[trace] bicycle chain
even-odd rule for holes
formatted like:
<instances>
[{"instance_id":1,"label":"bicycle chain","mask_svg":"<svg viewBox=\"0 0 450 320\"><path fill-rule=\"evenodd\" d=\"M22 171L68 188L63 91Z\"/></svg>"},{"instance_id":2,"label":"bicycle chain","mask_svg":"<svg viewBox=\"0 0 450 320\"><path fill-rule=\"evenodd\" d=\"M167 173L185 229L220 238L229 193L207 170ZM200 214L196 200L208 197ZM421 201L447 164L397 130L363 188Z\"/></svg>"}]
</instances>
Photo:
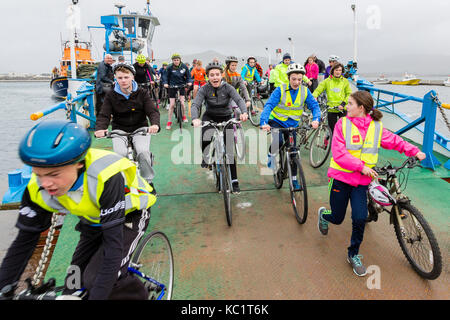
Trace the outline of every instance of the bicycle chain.
<instances>
[{"instance_id":1,"label":"bicycle chain","mask_svg":"<svg viewBox=\"0 0 450 320\"><path fill-rule=\"evenodd\" d=\"M43 271L45 268L52 245L53 240L57 222L57 214L53 213L51 221L51 225L48 232L45 245L39 262L32 280L32 284L35 286L39 285L42 279L41 279L43 275Z\"/></svg>"},{"instance_id":2,"label":"bicycle chain","mask_svg":"<svg viewBox=\"0 0 450 320\"><path fill-rule=\"evenodd\" d=\"M431 94L431 96L434 102L436 103L444 121L446 124L449 131L450 133L450 122L447 117L443 109L442 104L439 99L436 93L436 95Z\"/></svg>"}]
</instances>

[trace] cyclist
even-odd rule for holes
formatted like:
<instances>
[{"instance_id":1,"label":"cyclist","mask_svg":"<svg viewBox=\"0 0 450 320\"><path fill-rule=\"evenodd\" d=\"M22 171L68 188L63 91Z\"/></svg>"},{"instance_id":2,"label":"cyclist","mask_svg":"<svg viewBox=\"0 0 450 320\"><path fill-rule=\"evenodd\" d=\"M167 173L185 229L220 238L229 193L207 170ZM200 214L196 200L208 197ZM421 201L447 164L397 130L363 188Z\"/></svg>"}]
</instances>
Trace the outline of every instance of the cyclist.
<instances>
[{"instance_id":1,"label":"cyclist","mask_svg":"<svg viewBox=\"0 0 450 320\"><path fill-rule=\"evenodd\" d=\"M313 96L317 99L320 94L325 91L327 96L328 115L327 116L328 120L328 124L332 132L332 134L336 123L338 119L346 115L346 110L345 106L347 105L349 97L352 92L349 81L345 78L342 75L344 68L343 64L337 63L331 68L331 76L326 79L320 83L316 90L313 92ZM338 110L334 109L336 107L340 108Z\"/></svg>"},{"instance_id":2,"label":"cyclist","mask_svg":"<svg viewBox=\"0 0 450 320\"><path fill-rule=\"evenodd\" d=\"M415 156L420 160L425 159L425 155L417 148L384 128L381 121L382 113L373 107L374 102L370 93L366 91L356 91L350 95L347 108L347 116L339 119L336 125L331 146L332 157L328 171L331 211L321 207L318 212L318 229L322 235L328 235L328 223L341 224L344 219L349 199L352 207L352 230L351 241L348 251L347 260L351 265L355 274L362 277L366 274L366 270L361 261L362 256L358 253L362 242L366 220L368 214L367 201L367 194L368 186L372 179L377 177L377 173L372 169L377 164L379 148L393 149L408 156Z\"/></svg>"},{"instance_id":3,"label":"cyclist","mask_svg":"<svg viewBox=\"0 0 450 320\"><path fill-rule=\"evenodd\" d=\"M223 77L227 83L233 86L240 94L244 99L246 103L247 108L251 107L250 106L251 102L247 88L240 74L236 72L238 63L237 57L233 56L228 56L225 60L226 65L224 70ZM232 103L233 107L236 104L233 99Z\"/></svg>"},{"instance_id":4,"label":"cyclist","mask_svg":"<svg viewBox=\"0 0 450 320\"><path fill-rule=\"evenodd\" d=\"M202 66L202 61L200 60L196 60L193 68L191 72L191 76L194 80L193 91L193 98L195 99L197 93L200 87L201 87L206 84L206 72L204 68Z\"/></svg>"},{"instance_id":5,"label":"cyclist","mask_svg":"<svg viewBox=\"0 0 450 320\"><path fill-rule=\"evenodd\" d=\"M170 88L170 86L191 86L192 82L189 70L184 63L181 62L181 56L176 53L172 55L172 64L168 66L166 74L164 72L163 81L164 87L168 89L170 105L169 107L168 120L167 124L166 129L171 130L172 121L171 121L174 108L175 104L175 99L178 91L179 92L182 109L183 117L182 115L183 122L187 122L187 118L185 114L185 88Z\"/></svg>"},{"instance_id":6,"label":"cyclist","mask_svg":"<svg viewBox=\"0 0 450 320\"><path fill-rule=\"evenodd\" d=\"M146 58L143 54L139 54L136 58L136 62L133 65L135 72L134 80L136 81L138 85L144 85L148 83L152 84L153 86L155 82L155 78L154 71L149 64L146 63Z\"/></svg>"},{"instance_id":7,"label":"cyclist","mask_svg":"<svg viewBox=\"0 0 450 320\"><path fill-rule=\"evenodd\" d=\"M245 83L247 87L248 92L251 93L250 84L254 82L255 80L258 84L261 82L261 78L257 69L256 68L256 64L257 60L254 56L250 56L247 60L247 64L243 66L241 72L241 76Z\"/></svg>"},{"instance_id":8,"label":"cyclist","mask_svg":"<svg viewBox=\"0 0 450 320\"><path fill-rule=\"evenodd\" d=\"M305 105L312 111L313 115L312 127L316 129L319 123L321 114L319 105L307 87L302 85L302 80L305 73L304 67L300 64L294 63L287 68L287 74L289 81L289 86L283 84L279 87L275 89L265 104L260 120L260 128L270 133L271 128L279 128L298 127ZM283 144L283 136L276 131L272 133L272 143L269 149L268 160L268 167L273 168L275 164L274 162L280 146ZM293 176L293 186L296 191L302 189L295 176ZM294 163L293 172L298 172ZM284 139L287 139L287 132L284 136Z\"/></svg>"},{"instance_id":9,"label":"cyclist","mask_svg":"<svg viewBox=\"0 0 450 320\"><path fill-rule=\"evenodd\" d=\"M114 73L117 80L113 91L107 94L105 101L96 122L95 137L103 137L106 133L112 117L112 130L118 129L130 133L142 127L148 127L148 118L151 124L148 129L149 134L153 134L159 132L160 128L160 113L153 103L147 90L138 87L137 83L133 79L135 72L133 66L126 64L119 64L115 66ZM133 138L133 143L137 155L137 159L141 176L149 183L153 186L152 181L154 177L154 173L151 164L152 163L150 149L151 135L135 135ZM113 147L114 151L123 156L127 156L127 141L119 137L112 139Z\"/></svg>"},{"instance_id":10,"label":"cyclist","mask_svg":"<svg viewBox=\"0 0 450 320\"><path fill-rule=\"evenodd\" d=\"M144 233L147 227L151 208L157 199L152 193L152 188L136 171L136 166L127 159L109 151L91 148L91 139L87 130L73 122L57 120L46 120L36 125L24 136L19 146L19 156L24 163L32 167L31 178L23 194L16 226L20 231L6 253L0 268L0 288L18 281L26 266L38 242L41 233L49 228L51 223L52 213L61 212L78 216L80 220L75 229L80 232L80 237L70 265L79 267L81 278L81 285L88 290L88 299L97 300L118 298L125 299L137 298L146 300L148 293L140 280L127 272L128 265L136 244ZM66 288L63 293L70 294L70 290ZM140 190L133 193L129 190Z\"/></svg>"},{"instance_id":11,"label":"cyclist","mask_svg":"<svg viewBox=\"0 0 450 320\"><path fill-rule=\"evenodd\" d=\"M331 68L335 65L333 64L339 63L339 57L335 55L330 55L329 60L329 66L326 67L325 76L324 74L324 79L326 79L330 76L331 72L330 74Z\"/></svg>"},{"instance_id":12,"label":"cyclist","mask_svg":"<svg viewBox=\"0 0 450 320\"><path fill-rule=\"evenodd\" d=\"M289 85L289 81L288 79L287 72L288 66L294 63L291 58L290 54L286 52L283 56L283 60L271 71L269 82L270 82L274 83L274 87L276 88L281 86L282 84ZM303 77L303 81L309 85L313 83L307 78L305 74Z\"/></svg>"},{"instance_id":13,"label":"cyclist","mask_svg":"<svg viewBox=\"0 0 450 320\"><path fill-rule=\"evenodd\" d=\"M245 122L248 118L247 109L245 102L238 94L234 87L223 81L222 76L223 70L221 64L213 61L207 65L206 70L208 78L208 83L199 90L197 96L193 101L191 109L192 113L192 122L195 128L201 126L202 121L207 121L222 122L230 120L232 116L230 105L231 100L235 101L241 110L240 120ZM232 188L234 193L239 193L240 189L237 175L236 162L232 161L230 165L232 182ZM210 134L211 127L202 127L202 151L205 155L205 150L211 142L212 133ZM229 133L233 134L232 130L227 130L224 136L226 145L226 140L234 142L233 137L228 137ZM206 102L206 109L201 120L200 118L202 102ZM202 167L206 169L207 165L203 158L202 163ZM229 159L234 159L234 156L231 152ZM234 149L227 147L227 151Z\"/></svg>"},{"instance_id":14,"label":"cyclist","mask_svg":"<svg viewBox=\"0 0 450 320\"><path fill-rule=\"evenodd\" d=\"M161 67L158 72L159 76L159 91L158 93L159 99L163 98L164 94L163 95L163 90L167 90L162 84L162 80L164 76L165 73L167 72L168 62L163 62ZM166 109L169 109L169 106L167 106ZM159 100L158 103L160 102ZM166 93L167 95L167 92Z\"/></svg>"}]
</instances>

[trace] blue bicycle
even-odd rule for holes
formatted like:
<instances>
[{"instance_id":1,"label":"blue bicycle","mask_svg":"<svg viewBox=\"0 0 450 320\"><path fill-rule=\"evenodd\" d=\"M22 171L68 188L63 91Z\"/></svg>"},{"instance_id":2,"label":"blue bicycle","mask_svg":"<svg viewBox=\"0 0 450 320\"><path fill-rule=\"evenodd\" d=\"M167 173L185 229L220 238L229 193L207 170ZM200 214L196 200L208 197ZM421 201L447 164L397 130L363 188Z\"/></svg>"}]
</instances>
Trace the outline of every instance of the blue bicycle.
<instances>
[{"instance_id":1,"label":"blue bicycle","mask_svg":"<svg viewBox=\"0 0 450 320\"><path fill-rule=\"evenodd\" d=\"M165 234L159 231L153 231L140 241L138 246L134 253L128 268L128 272L137 276L143 283L148 292L148 300L170 300L172 296L174 273L173 255L169 240ZM26 282L27 288L17 294L15 293L18 284L17 282L11 285L5 286L0 293L0 300L84 300L87 296L87 291L84 287L70 295L61 295L60 293L64 290L64 286L56 286L56 282L53 277L38 287L33 285L31 278L27 278Z\"/></svg>"}]
</instances>

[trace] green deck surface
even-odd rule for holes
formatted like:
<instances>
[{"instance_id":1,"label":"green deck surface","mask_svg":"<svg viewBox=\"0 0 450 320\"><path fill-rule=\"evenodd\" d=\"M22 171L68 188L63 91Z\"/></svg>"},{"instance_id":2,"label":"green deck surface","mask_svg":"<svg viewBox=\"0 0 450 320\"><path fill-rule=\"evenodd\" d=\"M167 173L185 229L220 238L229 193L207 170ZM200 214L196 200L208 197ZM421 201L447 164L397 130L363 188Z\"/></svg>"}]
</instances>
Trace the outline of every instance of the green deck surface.
<instances>
[{"instance_id":1,"label":"green deck surface","mask_svg":"<svg viewBox=\"0 0 450 320\"><path fill-rule=\"evenodd\" d=\"M242 192L237 196L233 196L233 225L230 229L226 224L223 208L223 197L214 190L213 180L207 170L200 168L200 164L174 164L172 154L178 154L179 134L164 129L168 113L164 109L161 113L161 123L163 127L158 135L152 137L151 149L155 156L155 165L156 175L154 182L159 196L157 202L151 209L151 221L147 232L157 229L167 234L173 247L175 267L174 299L239 299L258 298L262 296L251 292L246 280L250 276L242 274L239 278L239 268L233 270L234 274L227 269L227 265L240 257L246 249L256 265L264 265L264 246L272 234L245 236L257 225L263 229L265 223L276 224L278 219L271 219L285 207L287 212L279 217L281 221L287 214L292 221L292 228L301 229L296 223L289 205L286 181L281 191L274 188L272 175L260 175L260 170L266 168L267 154L267 146L263 146L262 163L238 165L238 174ZM406 192L413 200L413 204L421 209L440 240L441 250L445 258L449 251L449 205L450 185L443 178L450 178L450 172L441 166L434 172L427 169L415 168L410 172ZM79 236L74 227L78 219L69 215L65 220L46 278L55 277L61 285ZM307 152L302 150L303 162L308 188L310 208L307 224L315 224L317 207L323 205L328 207L327 172L327 163L319 169L314 169L309 165ZM379 165L389 161L396 165L401 164L405 158L394 151L381 150ZM188 124L184 124L184 137L192 141L191 146L194 151L193 128ZM111 140L94 140L93 146L111 149ZM293 254L288 251L289 243L281 243L277 245L286 255ZM230 295L230 286L236 286L237 294ZM244 127L258 132L249 122ZM269 293L268 298L277 298ZM438 156L443 164L446 160ZM242 280L236 282L236 277Z\"/></svg>"}]
</instances>

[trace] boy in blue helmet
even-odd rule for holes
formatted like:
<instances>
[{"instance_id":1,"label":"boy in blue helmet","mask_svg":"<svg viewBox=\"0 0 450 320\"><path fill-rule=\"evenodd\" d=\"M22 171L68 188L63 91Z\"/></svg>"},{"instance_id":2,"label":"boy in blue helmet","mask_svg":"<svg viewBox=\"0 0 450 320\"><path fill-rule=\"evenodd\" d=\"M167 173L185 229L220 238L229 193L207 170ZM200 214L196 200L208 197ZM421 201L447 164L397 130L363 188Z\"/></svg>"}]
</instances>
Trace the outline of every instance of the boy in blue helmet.
<instances>
[{"instance_id":1,"label":"boy in blue helmet","mask_svg":"<svg viewBox=\"0 0 450 320\"><path fill-rule=\"evenodd\" d=\"M71 265L79 267L82 287L88 289L88 298L94 300L115 299L146 299L149 295L141 281L127 273L128 265L135 246L147 228L151 207L156 200L152 187L139 175L134 164L127 159L109 151L91 148L91 139L88 131L75 123L56 120L47 120L39 123L26 134L19 146L19 156L24 163L31 166L33 173L23 195L16 227L19 229L18 235L8 250L0 267L0 289L19 280L38 242L40 233L48 229L51 223L52 214L58 212L77 215L80 220L75 229L80 232L80 239L73 255ZM120 296L120 288L131 286L136 293L132 296Z\"/></svg>"}]
</instances>

